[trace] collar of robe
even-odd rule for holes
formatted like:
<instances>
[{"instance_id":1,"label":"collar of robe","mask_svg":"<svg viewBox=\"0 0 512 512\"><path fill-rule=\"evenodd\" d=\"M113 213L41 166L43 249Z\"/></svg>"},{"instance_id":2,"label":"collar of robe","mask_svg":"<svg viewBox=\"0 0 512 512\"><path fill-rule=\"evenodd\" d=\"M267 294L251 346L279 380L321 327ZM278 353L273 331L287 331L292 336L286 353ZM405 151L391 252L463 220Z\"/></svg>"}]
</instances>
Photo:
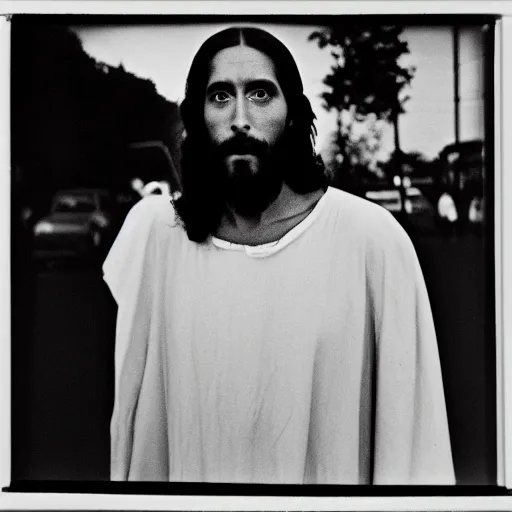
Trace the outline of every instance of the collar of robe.
<instances>
[{"instance_id":1,"label":"collar of robe","mask_svg":"<svg viewBox=\"0 0 512 512\"><path fill-rule=\"evenodd\" d=\"M279 239L280 240L258 245L246 245L229 242L211 235L211 242L217 249L245 252L247 256L255 258L263 258L271 256L282 250L299 238L302 234L308 230L318 217L326 201L326 197L329 193L330 189L328 189L319 200L309 214L300 222Z\"/></svg>"}]
</instances>

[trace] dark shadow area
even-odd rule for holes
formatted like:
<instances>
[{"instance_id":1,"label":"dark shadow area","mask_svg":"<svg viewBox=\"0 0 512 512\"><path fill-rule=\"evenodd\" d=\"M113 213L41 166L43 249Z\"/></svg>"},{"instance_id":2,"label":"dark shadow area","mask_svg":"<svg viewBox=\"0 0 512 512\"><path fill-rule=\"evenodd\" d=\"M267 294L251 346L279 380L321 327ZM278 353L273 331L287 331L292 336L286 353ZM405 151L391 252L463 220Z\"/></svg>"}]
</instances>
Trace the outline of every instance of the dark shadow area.
<instances>
[{"instance_id":1,"label":"dark shadow area","mask_svg":"<svg viewBox=\"0 0 512 512\"><path fill-rule=\"evenodd\" d=\"M101 264L128 211L140 197L129 184L136 177L144 181L165 180L176 189L182 127L177 105L160 96L151 80L137 77L120 66L116 68L94 60L84 52L79 38L64 25L47 23L43 18L15 16L12 21L12 247L12 368L13 372L12 451L12 481L37 480L107 480L109 476L109 425L113 402L114 341L116 306L102 278Z\"/></svg>"}]
</instances>

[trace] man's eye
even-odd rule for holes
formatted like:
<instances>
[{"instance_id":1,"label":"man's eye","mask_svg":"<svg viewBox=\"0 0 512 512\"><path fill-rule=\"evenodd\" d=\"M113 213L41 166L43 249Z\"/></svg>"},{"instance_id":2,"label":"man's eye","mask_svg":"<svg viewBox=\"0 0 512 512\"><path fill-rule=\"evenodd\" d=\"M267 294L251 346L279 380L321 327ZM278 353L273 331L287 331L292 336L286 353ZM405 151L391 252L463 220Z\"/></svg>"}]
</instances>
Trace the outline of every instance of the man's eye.
<instances>
[{"instance_id":1,"label":"man's eye","mask_svg":"<svg viewBox=\"0 0 512 512\"><path fill-rule=\"evenodd\" d=\"M225 102L229 99L229 95L224 92L220 91L214 93L210 96L210 100L214 102L221 103Z\"/></svg>"},{"instance_id":2,"label":"man's eye","mask_svg":"<svg viewBox=\"0 0 512 512\"><path fill-rule=\"evenodd\" d=\"M271 98L267 91L263 89L258 89L250 93L250 98L259 101L267 101Z\"/></svg>"}]
</instances>

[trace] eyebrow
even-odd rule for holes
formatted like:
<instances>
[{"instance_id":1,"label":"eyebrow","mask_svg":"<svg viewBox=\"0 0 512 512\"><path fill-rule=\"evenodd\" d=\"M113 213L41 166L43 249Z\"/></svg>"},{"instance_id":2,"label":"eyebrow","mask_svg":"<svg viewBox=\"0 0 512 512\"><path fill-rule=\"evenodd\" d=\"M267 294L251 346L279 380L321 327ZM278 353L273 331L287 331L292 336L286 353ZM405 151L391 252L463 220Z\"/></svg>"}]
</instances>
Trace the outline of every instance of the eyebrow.
<instances>
[{"instance_id":1,"label":"eyebrow","mask_svg":"<svg viewBox=\"0 0 512 512\"><path fill-rule=\"evenodd\" d=\"M278 89L276 85L272 80L264 79L257 79L253 80L249 80L246 85L246 88L251 89L256 89L260 88L267 89L272 93L276 93ZM233 91L234 89L234 84L230 82L226 81L217 81L212 83L207 87L206 94L208 95L220 90Z\"/></svg>"},{"instance_id":2,"label":"eyebrow","mask_svg":"<svg viewBox=\"0 0 512 512\"><path fill-rule=\"evenodd\" d=\"M223 90L232 91L234 88L233 84L229 82L225 81L217 81L212 83L207 87L206 94L208 95L216 91Z\"/></svg>"}]
</instances>

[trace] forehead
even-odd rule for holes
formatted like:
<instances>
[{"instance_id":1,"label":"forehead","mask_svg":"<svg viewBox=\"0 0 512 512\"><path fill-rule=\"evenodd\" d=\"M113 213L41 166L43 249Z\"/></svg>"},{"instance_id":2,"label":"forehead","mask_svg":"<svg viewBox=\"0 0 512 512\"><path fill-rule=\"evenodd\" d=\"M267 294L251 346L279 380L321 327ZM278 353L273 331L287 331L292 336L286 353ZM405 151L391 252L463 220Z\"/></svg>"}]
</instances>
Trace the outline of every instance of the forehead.
<instances>
[{"instance_id":1,"label":"forehead","mask_svg":"<svg viewBox=\"0 0 512 512\"><path fill-rule=\"evenodd\" d=\"M271 59L264 53L256 49L242 45L231 47L219 51L211 61L211 71L209 79L209 83L216 81L232 81L234 82L261 79L267 79L277 82L274 65Z\"/></svg>"}]
</instances>

